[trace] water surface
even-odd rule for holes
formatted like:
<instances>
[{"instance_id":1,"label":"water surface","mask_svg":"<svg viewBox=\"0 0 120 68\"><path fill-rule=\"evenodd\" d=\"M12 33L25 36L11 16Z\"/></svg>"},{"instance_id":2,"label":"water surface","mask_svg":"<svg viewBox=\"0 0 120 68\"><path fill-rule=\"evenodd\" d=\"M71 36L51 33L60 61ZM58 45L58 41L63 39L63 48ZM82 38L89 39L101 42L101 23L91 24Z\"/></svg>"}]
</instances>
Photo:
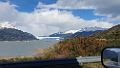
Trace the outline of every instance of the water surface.
<instances>
[{"instance_id":1,"label":"water surface","mask_svg":"<svg viewBox=\"0 0 120 68\"><path fill-rule=\"evenodd\" d=\"M59 41L53 40L36 40L34 41L0 41L0 57L4 57L17 56L27 56L34 55L35 51L39 48L47 48L58 42Z\"/></svg>"}]
</instances>

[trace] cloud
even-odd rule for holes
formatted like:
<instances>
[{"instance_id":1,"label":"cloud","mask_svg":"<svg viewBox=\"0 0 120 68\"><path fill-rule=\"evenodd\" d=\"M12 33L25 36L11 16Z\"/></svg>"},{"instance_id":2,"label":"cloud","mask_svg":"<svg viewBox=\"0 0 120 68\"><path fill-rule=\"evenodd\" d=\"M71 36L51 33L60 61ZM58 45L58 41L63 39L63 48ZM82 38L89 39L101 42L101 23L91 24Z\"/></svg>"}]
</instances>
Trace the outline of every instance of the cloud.
<instances>
[{"instance_id":1,"label":"cloud","mask_svg":"<svg viewBox=\"0 0 120 68\"><path fill-rule=\"evenodd\" d=\"M3 28L17 28L13 25L15 24L10 24L7 22L0 22L0 29Z\"/></svg>"},{"instance_id":2,"label":"cloud","mask_svg":"<svg viewBox=\"0 0 120 68\"><path fill-rule=\"evenodd\" d=\"M22 30L25 31L29 32L35 35L35 36L46 35L52 34L52 33L60 31L65 31L73 29L79 29L85 27L89 27L87 26L92 27L96 26L99 27L108 28L112 26L113 26L113 24L108 22L106 22L95 20L85 20L79 17L74 16L70 11L65 11L67 10L60 11L57 9L53 9L53 10L45 8L35 8L35 10L34 11L30 13L24 12L20 12L15 9L17 7L14 5L12 5L7 2L0 2L0 7L1 5L0 10L2 10L0 13L0 22L9 22L10 24L14 24L16 27L17 28Z\"/></svg>"},{"instance_id":3,"label":"cloud","mask_svg":"<svg viewBox=\"0 0 120 68\"><path fill-rule=\"evenodd\" d=\"M15 8L15 5L10 5L9 2L3 3L4 2L0 2L0 21L7 21L5 20L12 22L13 20L14 18L15 20L15 16L16 18L18 14L16 13L18 13Z\"/></svg>"},{"instance_id":4,"label":"cloud","mask_svg":"<svg viewBox=\"0 0 120 68\"><path fill-rule=\"evenodd\" d=\"M105 15L109 17L110 18L114 18L112 19L116 18L118 21L120 18L120 7L119 9L120 4L120 0L70 0L72 1L64 0L58 0L56 3L47 5L40 3L39 3L38 7L45 8L50 8L65 9L95 9L95 14L100 15Z\"/></svg>"}]
</instances>

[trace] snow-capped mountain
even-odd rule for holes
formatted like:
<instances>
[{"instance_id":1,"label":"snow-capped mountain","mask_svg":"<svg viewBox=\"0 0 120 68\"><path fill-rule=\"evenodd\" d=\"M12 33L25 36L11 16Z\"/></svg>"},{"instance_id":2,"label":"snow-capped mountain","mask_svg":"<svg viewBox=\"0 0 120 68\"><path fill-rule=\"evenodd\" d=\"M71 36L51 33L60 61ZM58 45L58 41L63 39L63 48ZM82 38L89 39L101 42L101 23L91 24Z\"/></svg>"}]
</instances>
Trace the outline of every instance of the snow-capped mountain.
<instances>
[{"instance_id":1,"label":"snow-capped mountain","mask_svg":"<svg viewBox=\"0 0 120 68\"><path fill-rule=\"evenodd\" d=\"M84 27L86 28L82 28L78 30L70 30L63 32L60 33L69 34L70 33L71 34L75 34L77 32L90 31L102 30L106 30L106 28L96 27Z\"/></svg>"},{"instance_id":2,"label":"snow-capped mountain","mask_svg":"<svg viewBox=\"0 0 120 68\"><path fill-rule=\"evenodd\" d=\"M102 30L106 30L106 28L96 27L84 27L86 28L82 28L78 31L80 32L85 31L91 31Z\"/></svg>"},{"instance_id":3,"label":"snow-capped mountain","mask_svg":"<svg viewBox=\"0 0 120 68\"><path fill-rule=\"evenodd\" d=\"M73 34L79 31L80 30L71 30L64 32L64 34Z\"/></svg>"},{"instance_id":4,"label":"snow-capped mountain","mask_svg":"<svg viewBox=\"0 0 120 68\"><path fill-rule=\"evenodd\" d=\"M14 28L16 27L11 24L7 22L3 22L5 23L0 23L0 29L7 28Z\"/></svg>"},{"instance_id":5,"label":"snow-capped mountain","mask_svg":"<svg viewBox=\"0 0 120 68\"><path fill-rule=\"evenodd\" d=\"M48 36L51 37L57 37L64 38L68 37L72 35L72 33L68 33L60 32L56 32L58 33L54 33Z\"/></svg>"},{"instance_id":6,"label":"snow-capped mountain","mask_svg":"<svg viewBox=\"0 0 120 68\"><path fill-rule=\"evenodd\" d=\"M98 30L94 31L87 31L77 32L71 35L71 38L76 37L87 37L93 35L95 33L99 32L103 32L105 30Z\"/></svg>"},{"instance_id":7,"label":"snow-capped mountain","mask_svg":"<svg viewBox=\"0 0 120 68\"><path fill-rule=\"evenodd\" d=\"M85 37L90 36L95 33L104 31L105 29L106 31L106 28L94 27L84 27L86 28L82 28L77 32L71 35L71 38L76 37Z\"/></svg>"},{"instance_id":8,"label":"snow-capped mountain","mask_svg":"<svg viewBox=\"0 0 120 68\"><path fill-rule=\"evenodd\" d=\"M66 38L71 37L84 36L88 36L96 32L100 32L106 30L106 28L94 27L84 27L86 28L82 28L77 30L69 30L64 32L60 32L54 33L48 36L51 37L59 37Z\"/></svg>"}]
</instances>

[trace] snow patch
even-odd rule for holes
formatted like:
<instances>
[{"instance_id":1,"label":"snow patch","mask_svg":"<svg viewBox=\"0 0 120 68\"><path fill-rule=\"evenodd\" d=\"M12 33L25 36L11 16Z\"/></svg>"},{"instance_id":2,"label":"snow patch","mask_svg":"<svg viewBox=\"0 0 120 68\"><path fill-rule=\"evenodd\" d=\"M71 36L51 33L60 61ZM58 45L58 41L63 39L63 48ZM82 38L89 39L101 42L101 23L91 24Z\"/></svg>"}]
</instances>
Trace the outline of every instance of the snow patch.
<instances>
[{"instance_id":1,"label":"snow patch","mask_svg":"<svg viewBox=\"0 0 120 68\"><path fill-rule=\"evenodd\" d=\"M69 33L73 34L79 31L80 30L68 30L70 31L66 31L65 34L69 34Z\"/></svg>"}]
</instances>

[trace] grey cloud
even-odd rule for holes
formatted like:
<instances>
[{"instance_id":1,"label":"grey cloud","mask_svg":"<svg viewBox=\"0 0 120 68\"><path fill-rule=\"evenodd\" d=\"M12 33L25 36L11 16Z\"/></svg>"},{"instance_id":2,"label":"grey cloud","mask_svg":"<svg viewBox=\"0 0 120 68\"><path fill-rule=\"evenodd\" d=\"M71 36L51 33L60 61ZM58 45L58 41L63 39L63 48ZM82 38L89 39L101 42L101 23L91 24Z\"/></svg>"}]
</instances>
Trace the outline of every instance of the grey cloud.
<instances>
[{"instance_id":1,"label":"grey cloud","mask_svg":"<svg viewBox=\"0 0 120 68\"><path fill-rule=\"evenodd\" d=\"M11 21L12 22L17 16L17 10L15 10L15 5L11 5L11 7L7 1L6 3L0 2L0 21ZM13 12L14 12L14 13L13 14ZM15 17L15 18L14 19L14 17Z\"/></svg>"},{"instance_id":2,"label":"grey cloud","mask_svg":"<svg viewBox=\"0 0 120 68\"><path fill-rule=\"evenodd\" d=\"M69 9L95 9L96 14L95 12L95 14L101 15L105 15L109 17L113 18L117 17L117 19L120 14L120 0L69 0L71 1L65 0L58 0L57 3L49 5L40 4L42 5L38 6L40 7L40 6L46 8L44 7L49 8L54 8Z\"/></svg>"}]
</instances>

